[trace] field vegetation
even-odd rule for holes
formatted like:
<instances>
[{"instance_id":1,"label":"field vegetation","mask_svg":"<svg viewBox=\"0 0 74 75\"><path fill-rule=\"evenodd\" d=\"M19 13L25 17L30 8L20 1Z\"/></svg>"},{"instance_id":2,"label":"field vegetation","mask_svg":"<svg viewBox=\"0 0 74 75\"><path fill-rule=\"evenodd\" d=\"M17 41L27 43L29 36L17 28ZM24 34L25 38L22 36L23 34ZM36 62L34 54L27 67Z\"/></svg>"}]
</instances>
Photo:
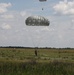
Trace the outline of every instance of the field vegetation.
<instances>
[{"instance_id":1,"label":"field vegetation","mask_svg":"<svg viewBox=\"0 0 74 75\"><path fill-rule=\"evenodd\" d=\"M2 48L1 46L0 51L0 75L74 75L74 50L73 48L69 49L71 48L37 48L38 55L36 57L35 54L35 48L17 48L19 47L15 48L14 47L10 48L12 47Z\"/></svg>"}]
</instances>

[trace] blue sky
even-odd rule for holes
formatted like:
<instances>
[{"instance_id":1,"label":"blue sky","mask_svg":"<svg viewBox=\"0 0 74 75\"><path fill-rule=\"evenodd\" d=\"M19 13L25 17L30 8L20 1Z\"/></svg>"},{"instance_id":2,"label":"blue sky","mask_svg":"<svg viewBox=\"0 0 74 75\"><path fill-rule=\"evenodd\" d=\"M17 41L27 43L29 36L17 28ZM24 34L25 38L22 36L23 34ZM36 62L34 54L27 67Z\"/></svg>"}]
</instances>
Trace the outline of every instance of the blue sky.
<instances>
[{"instance_id":1,"label":"blue sky","mask_svg":"<svg viewBox=\"0 0 74 75\"><path fill-rule=\"evenodd\" d=\"M74 0L48 0L45 2L39 2L39 0L0 0L0 46L20 46L29 47L27 46L32 47L58 47L56 48L69 47L74 48ZM30 16L35 16L33 15L38 15L42 16L46 18L50 21L50 25L48 27L42 26L44 27L39 26L35 27L37 26L27 27L25 23L26 18ZM41 9L43 8L44 10Z\"/></svg>"}]
</instances>

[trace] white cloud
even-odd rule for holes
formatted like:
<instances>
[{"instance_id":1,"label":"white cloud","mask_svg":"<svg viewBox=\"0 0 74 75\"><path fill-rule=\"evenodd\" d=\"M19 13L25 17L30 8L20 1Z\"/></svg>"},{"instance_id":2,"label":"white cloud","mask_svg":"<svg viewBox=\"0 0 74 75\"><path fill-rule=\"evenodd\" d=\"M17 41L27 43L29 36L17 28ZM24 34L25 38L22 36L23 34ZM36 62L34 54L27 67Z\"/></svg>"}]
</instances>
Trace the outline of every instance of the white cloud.
<instances>
[{"instance_id":1,"label":"white cloud","mask_svg":"<svg viewBox=\"0 0 74 75\"><path fill-rule=\"evenodd\" d=\"M32 14L26 11L21 11L19 15L21 15L21 16L26 18L27 17L31 15Z\"/></svg>"},{"instance_id":2,"label":"white cloud","mask_svg":"<svg viewBox=\"0 0 74 75\"><path fill-rule=\"evenodd\" d=\"M15 45L22 46L43 46L48 47L46 46L51 47L66 47L71 46L69 47L74 47L74 37L73 39L74 35L73 33L74 31L74 15L70 15L71 17L72 18L65 16L53 16L55 15L52 16L51 14L50 18L48 15L47 19L48 17L50 21L50 25L47 27L35 27L37 26L33 27L34 26L30 27L25 25L25 20L28 16L32 15L36 15L32 13L34 13L35 12L39 10L28 10L28 11L24 9L24 11L17 12L19 11L16 10L15 12L15 10L8 12L8 9L7 8L11 6L12 5L7 4L9 5L7 7L6 4L4 8L7 10L5 12L7 11L7 13L2 12L3 14L0 15L0 36L1 34L0 39L0 45L13 45L17 46ZM66 0L64 1L61 0L58 5L57 3L54 7L54 8L56 12L56 13L65 14L69 14L71 13L67 11L69 10L71 9L69 8L73 8L73 5L71 1L71 3ZM71 24L70 20L71 22L72 20L72 26ZM65 13L66 11L69 13ZM70 5L69 7L67 6ZM72 13L72 10L71 11Z\"/></svg>"},{"instance_id":3,"label":"white cloud","mask_svg":"<svg viewBox=\"0 0 74 75\"><path fill-rule=\"evenodd\" d=\"M10 14L8 15L1 15L1 17L6 19L10 19L14 18L14 16Z\"/></svg>"},{"instance_id":4,"label":"white cloud","mask_svg":"<svg viewBox=\"0 0 74 75\"><path fill-rule=\"evenodd\" d=\"M47 27L43 27L45 28L41 29L41 31L49 31L51 30Z\"/></svg>"},{"instance_id":5,"label":"white cloud","mask_svg":"<svg viewBox=\"0 0 74 75\"><path fill-rule=\"evenodd\" d=\"M7 8L11 6L11 3L0 3L0 14L3 13L7 12L8 11Z\"/></svg>"},{"instance_id":6,"label":"white cloud","mask_svg":"<svg viewBox=\"0 0 74 75\"><path fill-rule=\"evenodd\" d=\"M74 15L74 1L69 1L65 0L63 1L59 1L59 3L54 6L53 7L55 11L55 13L65 14L69 14Z\"/></svg>"},{"instance_id":7,"label":"white cloud","mask_svg":"<svg viewBox=\"0 0 74 75\"><path fill-rule=\"evenodd\" d=\"M9 24L3 23L1 27L2 29L6 30L11 29L11 26Z\"/></svg>"},{"instance_id":8,"label":"white cloud","mask_svg":"<svg viewBox=\"0 0 74 75\"><path fill-rule=\"evenodd\" d=\"M22 16L26 16L27 13L25 11L21 11L23 12L20 12L21 17Z\"/></svg>"}]
</instances>

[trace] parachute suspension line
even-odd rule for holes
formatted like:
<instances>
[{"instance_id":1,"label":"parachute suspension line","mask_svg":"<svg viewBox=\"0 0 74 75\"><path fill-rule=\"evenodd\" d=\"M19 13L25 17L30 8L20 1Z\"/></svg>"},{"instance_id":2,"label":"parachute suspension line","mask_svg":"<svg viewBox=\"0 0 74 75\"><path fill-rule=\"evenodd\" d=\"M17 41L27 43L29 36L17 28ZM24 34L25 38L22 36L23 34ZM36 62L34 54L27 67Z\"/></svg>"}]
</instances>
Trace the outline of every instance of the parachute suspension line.
<instances>
[{"instance_id":1,"label":"parachute suspension line","mask_svg":"<svg viewBox=\"0 0 74 75\"><path fill-rule=\"evenodd\" d=\"M45 4L47 0L39 0L42 8L41 9L43 12L45 5Z\"/></svg>"},{"instance_id":2,"label":"parachute suspension line","mask_svg":"<svg viewBox=\"0 0 74 75\"><path fill-rule=\"evenodd\" d=\"M44 9L44 2L42 2L42 12Z\"/></svg>"},{"instance_id":3,"label":"parachute suspension line","mask_svg":"<svg viewBox=\"0 0 74 75\"><path fill-rule=\"evenodd\" d=\"M30 34L32 42L35 48L38 48L39 44L40 46L41 39L40 39L35 38L34 40L33 35Z\"/></svg>"},{"instance_id":4,"label":"parachute suspension line","mask_svg":"<svg viewBox=\"0 0 74 75\"><path fill-rule=\"evenodd\" d=\"M41 38L37 41L39 42L37 45L37 47L39 47L42 41L42 37L39 37Z\"/></svg>"},{"instance_id":5,"label":"parachute suspension line","mask_svg":"<svg viewBox=\"0 0 74 75\"><path fill-rule=\"evenodd\" d=\"M28 35L30 38L34 47L35 47L35 42L34 44L33 38L29 30L30 29L27 29L28 33Z\"/></svg>"},{"instance_id":6,"label":"parachute suspension line","mask_svg":"<svg viewBox=\"0 0 74 75\"><path fill-rule=\"evenodd\" d=\"M35 48L38 48L40 45L42 41L42 40L41 36L39 39L34 38L36 39L33 38L33 33L32 35L30 31L27 27L28 35L28 37L30 37L32 43ZM36 40L36 41L35 42L35 40ZM37 40L38 40L38 41L37 42Z\"/></svg>"}]
</instances>

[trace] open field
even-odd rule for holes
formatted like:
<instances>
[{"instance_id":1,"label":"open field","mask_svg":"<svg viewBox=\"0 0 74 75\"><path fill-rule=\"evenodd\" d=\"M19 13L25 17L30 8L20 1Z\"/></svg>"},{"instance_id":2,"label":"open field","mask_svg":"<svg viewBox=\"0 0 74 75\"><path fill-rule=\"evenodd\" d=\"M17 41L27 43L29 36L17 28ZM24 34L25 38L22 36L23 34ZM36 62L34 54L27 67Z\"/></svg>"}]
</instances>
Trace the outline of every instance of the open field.
<instances>
[{"instance_id":1,"label":"open field","mask_svg":"<svg viewBox=\"0 0 74 75\"><path fill-rule=\"evenodd\" d=\"M19 60L24 61L28 60L35 59L39 61L47 61L60 60L73 61L74 63L74 49L56 49L52 48L46 49L48 48L44 49L37 49L38 55L39 56L35 56L35 52L34 54L35 49L33 47L32 49L28 48L0 48L0 60Z\"/></svg>"},{"instance_id":2,"label":"open field","mask_svg":"<svg viewBox=\"0 0 74 75\"><path fill-rule=\"evenodd\" d=\"M74 75L74 49L61 49L47 48L43 48L37 49L38 53L38 56L35 56L34 51L36 50L33 48L0 48L0 75Z\"/></svg>"}]
</instances>

